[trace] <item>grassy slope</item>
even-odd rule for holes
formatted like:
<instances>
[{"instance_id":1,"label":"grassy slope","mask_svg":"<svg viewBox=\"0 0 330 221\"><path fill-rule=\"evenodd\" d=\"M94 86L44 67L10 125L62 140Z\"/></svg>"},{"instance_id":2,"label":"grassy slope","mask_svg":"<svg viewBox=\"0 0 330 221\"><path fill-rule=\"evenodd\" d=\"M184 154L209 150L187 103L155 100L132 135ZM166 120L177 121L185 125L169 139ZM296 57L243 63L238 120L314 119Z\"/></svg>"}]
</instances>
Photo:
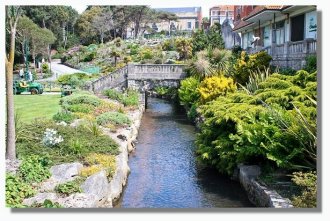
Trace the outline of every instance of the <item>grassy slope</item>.
<instances>
[{"instance_id":1,"label":"grassy slope","mask_svg":"<svg viewBox=\"0 0 330 221\"><path fill-rule=\"evenodd\" d=\"M31 121L36 118L44 118L51 119L54 114L57 113L60 108L59 102L60 98L60 94L56 95L16 95L14 96L15 108L15 113L18 113L20 118L22 122L27 123Z\"/></svg>"}]
</instances>

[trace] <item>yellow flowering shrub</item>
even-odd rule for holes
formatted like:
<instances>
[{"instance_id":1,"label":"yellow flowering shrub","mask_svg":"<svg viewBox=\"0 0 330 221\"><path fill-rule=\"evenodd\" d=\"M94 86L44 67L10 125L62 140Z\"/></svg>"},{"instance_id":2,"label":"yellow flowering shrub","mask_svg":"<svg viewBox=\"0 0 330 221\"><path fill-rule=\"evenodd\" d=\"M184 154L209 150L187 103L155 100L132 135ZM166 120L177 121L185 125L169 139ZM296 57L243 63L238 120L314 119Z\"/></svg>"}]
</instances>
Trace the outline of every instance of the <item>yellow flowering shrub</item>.
<instances>
[{"instance_id":1,"label":"yellow flowering shrub","mask_svg":"<svg viewBox=\"0 0 330 221\"><path fill-rule=\"evenodd\" d=\"M213 76L204 79L198 88L198 90L200 94L201 103L205 103L214 99L218 97L218 96L225 95L229 92L235 92L237 88L232 78L228 78L223 76Z\"/></svg>"}]
</instances>

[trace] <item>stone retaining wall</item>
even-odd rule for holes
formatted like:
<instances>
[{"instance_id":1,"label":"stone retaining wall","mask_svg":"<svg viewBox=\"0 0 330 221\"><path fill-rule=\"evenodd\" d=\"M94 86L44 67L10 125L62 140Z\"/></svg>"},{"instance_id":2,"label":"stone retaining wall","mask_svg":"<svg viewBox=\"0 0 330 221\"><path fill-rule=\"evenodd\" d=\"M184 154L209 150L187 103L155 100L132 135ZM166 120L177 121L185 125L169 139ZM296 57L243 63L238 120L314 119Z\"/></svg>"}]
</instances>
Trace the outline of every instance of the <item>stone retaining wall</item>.
<instances>
[{"instance_id":1,"label":"stone retaining wall","mask_svg":"<svg viewBox=\"0 0 330 221\"><path fill-rule=\"evenodd\" d=\"M249 199L255 206L259 207L282 208L294 208L290 200L282 197L275 191L269 189L265 186L256 181L257 178L260 174L260 168L255 165L249 166L243 165L239 165L239 173L238 177L241 184L246 191Z\"/></svg>"}]
</instances>

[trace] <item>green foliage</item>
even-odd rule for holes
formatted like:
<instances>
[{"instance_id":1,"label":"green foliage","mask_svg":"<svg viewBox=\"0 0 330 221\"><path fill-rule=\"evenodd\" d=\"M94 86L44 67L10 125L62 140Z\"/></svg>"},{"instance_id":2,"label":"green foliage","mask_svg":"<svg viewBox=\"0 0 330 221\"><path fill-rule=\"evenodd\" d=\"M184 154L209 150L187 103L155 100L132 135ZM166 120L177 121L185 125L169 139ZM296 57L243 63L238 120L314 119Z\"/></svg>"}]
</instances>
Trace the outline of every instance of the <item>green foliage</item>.
<instances>
[{"instance_id":1,"label":"green foliage","mask_svg":"<svg viewBox=\"0 0 330 221\"><path fill-rule=\"evenodd\" d=\"M29 155L31 156L24 157L18 171L18 175L22 178L23 181L30 183L37 182L41 182L46 179L50 177L49 164L50 164L48 156Z\"/></svg>"},{"instance_id":2,"label":"green foliage","mask_svg":"<svg viewBox=\"0 0 330 221\"><path fill-rule=\"evenodd\" d=\"M303 71L299 71L295 76L288 76L277 74L273 74L259 84L259 89L252 94L248 94L240 91L221 96L199 108L200 112L204 121L201 125L201 131L198 135L196 141L198 148L199 159L217 168L219 171L231 174L236 165L240 163L250 163L271 164L274 166L290 170L303 168L314 169L316 164L316 73L309 74Z\"/></svg>"},{"instance_id":3,"label":"green foliage","mask_svg":"<svg viewBox=\"0 0 330 221\"><path fill-rule=\"evenodd\" d=\"M151 49L147 48L143 48L140 52L140 59L144 60L145 59L152 59L154 55L153 56L153 51Z\"/></svg>"},{"instance_id":4,"label":"green foliage","mask_svg":"<svg viewBox=\"0 0 330 221\"><path fill-rule=\"evenodd\" d=\"M197 89L199 87L200 83L197 79L193 77L189 77L181 81L181 85L178 91L178 97L179 95L181 105L183 105L189 108L199 100L200 96L200 95Z\"/></svg>"},{"instance_id":5,"label":"green foliage","mask_svg":"<svg viewBox=\"0 0 330 221\"><path fill-rule=\"evenodd\" d=\"M65 208L62 206L57 202L55 202L55 203L48 199L47 199L42 203L35 203L31 205L31 208Z\"/></svg>"},{"instance_id":6,"label":"green foliage","mask_svg":"<svg viewBox=\"0 0 330 221\"><path fill-rule=\"evenodd\" d=\"M47 63L43 63L41 66L42 70L42 73L48 73L49 69L49 67Z\"/></svg>"},{"instance_id":7,"label":"green foliage","mask_svg":"<svg viewBox=\"0 0 330 221\"><path fill-rule=\"evenodd\" d=\"M53 120L56 122L60 122L63 121L67 123L72 123L74 119L76 119L75 115L68 111L63 110L57 113L53 116Z\"/></svg>"},{"instance_id":8,"label":"green foliage","mask_svg":"<svg viewBox=\"0 0 330 221\"><path fill-rule=\"evenodd\" d=\"M257 72L251 72L250 77L249 75L249 80L246 84L246 86L245 88L241 85L243 88L247 90L247 92L252 94L259 89L259 85L260 83L265 81L270 75L270 69L268 68L264 70L259 70L259 68Z\"/></svg>"},{"instance_id":9,"label":"green foliage","mask_svg":"<svg viewBox=\"0 0 330 221\"><path fill-rule=\"evenodd\" d=\"M73 193L81 193L82 191L81 187L80 186L84 180L85 179L77 178L75 180L60 184L56 185L55 190L58 193L62 194L66 196L68 196Z\"/></svg>"},{"instance_id":10,"label":"green foliage","mask_svg":"<svg viewBox=\"0 0 330 221\"><path fill-rule=\"evenodd\" d=\"M237 87L236 86L231 78L227 78L223 76L214 76L212 77L208 77L203 80L198 88L198 92L200 93L201 103L205 103L214 99L218 97L219 96L223 96L231 92L235 92Z\"/></svg>"},{"instance_id":11,"label":"green foliage","mask_svg":"<svg viewBox=\"0 0 330 221\"><path fill-rule=\"evenodd\" d=\"M18 176L17 176L10 174L6 174L6 183L5 187L6 195L6 207L16 208L25 207L21 204L25 198L31 197L36 193L31 186L31 185L25 182Z\"/></svg>"},{"instance_id":12,"label":"green foliage","mask_svg":"<svg viewBox=\"0 0 330 221\"><path fill-rule=\"evenodd\" d=\"M109 123L113 123L117 125L122 125L120 126L128 125L131 123L130 119L124 114L116 112L107 112L100 115L96 118L98 124L104 126L108 124Z\"/></svg>"},{"instance_id":13,"label":"green foliage","mask_svg":"<svg viewBox=\"0 0 330 221\"><path fill-rule=\"evenodd\" d=\"M221 25L219 23L215 23L215 24L211 26L210 30L207 36L208 40L208 46L212 48L215 48L224 49L224 43L221 32Z\"/></svg>"},{"instance_id":14,"label":"green foliage","mask_svg":"<svg viewBox=\"0 0 330 221\"><path fill-rule=\"evenodd\" d=\"M139 103L139 94L138 92L134 90L130 90L130 89L124 92L121 92L114 89L108 89L104 91L103 90L103 94L111 99L117 100L126 106L137 106Z\"/></svg>"},{"instance_id":15,"label":"green foliage","mask_svg":"<svg viewBox=\"0 0 330 221\"><path fill-rule=\"evenodd\" d=\"M101 103L101 99L96 96L89 93L76 93L72 95L64 97L60 100L60 104L65 108L69 107L70 105L81 104L91 105L96 107L100 105Z\"/></svg>"},{"instance_id":16,"label":"green foliage","mask_svg":"<svg viewBox=\"0 0 330 221\"><path fill-rule=\"evenodd\" d=\"M192 40L187 38L185 38L179 37L181 38L176 38L175 43L176 50L179 54L181 60L185 60L191 58L192 56Z\"/></svg>"},{"instance_id":17,"label":"green foliage","mask_svg":"<svg viewBox=\"0 0 330 221\"><path fill-rule=\"evenodd\" d=\"M293 175L292 181L301 188L301 194L298 196L293 197L293 198L292 202L295 207L306 208L316 208L317 206L317 176L316 171L311 171L313 172L305 172L307 173L299 172L294 172Z\"/></svg>"},{"instance_id":18,"label":"green foliage","mask_svg":"<svg viewBox=\"0 0 330 221\"><path fill-rule=\"evenodd\" d=\"M257 72L255 71L266 69L269 65L270 62L272 58L266 53L268 52L263 51L250 55L248 55L244 50L241 54L240 59L239 57L234 65L234 73L229 73L235 80L238 84L239 83L243 85L248 82L248 78L249 78L251 72Z\"/></svg>"},{"instance_id":19,"label":"green foliage","mask_svg":"<svg viewBox=\"0 0 330 221\"><path fill-rule=\"evenodd\" d=\"M89 80L93 77L90 75L88 75L84 73L76 73L72 74L67 74L59 76L59 77L56 81L57 83L62 84L68 84L72 86L73 87L77 87L82 86L84 82Z\"/></svg>"},{"instance_id":20,"label":"green foliage","mask_svg":"<svg viewBox=\"0 0 330 221\"><path fill-rule=\"evenodd\" d=\"M73 104L67 107L68 111L74 112L87 113L91 113L94 109L95 107L93 105L81 103L82 104Z\"/></svg>"},{"instance_id":21,"label":"green foliage","mask_svg":"<svg viewBox=\"0 0 330 221\"><path fill-rule=\"evenodd\" d=\"M193 54L194 54L199 51L201 51L207 48L209 44L208 40L207 35L204 31L205 30L200 29L193 33L192 38L192 50Z\"/></svg>"},{"instance_id":22,"label":"green foliage","mask_svg":"<svg viewBox=\"0 0 330 221\"><path fill-rule=\"evenodd\" d=\"M102 154L89 154L85 159L85 160L89 165L93 165L91 167L83 168L85 170L82 170L82 174L86 173L85 176L89 173L92 173L94 169L96 171L103 169L105 169L108 177L112 177L116 169L116 157L112 155Z\"/></svg>"},{"instance_id":23,"label":"green foliage","mask_svg":"<svg viewBox=\"0 0 330 221\"><path fill-rule=\"evenodd\" d=\"M170 88L166 87L159 86L155 88L155 91L158 95L163 96L167 94L169 90L169 89Z\"/></svg>"},{"instance_id":24,"label":"green foliage","mask_svg":"<svg viewBox=\"0 0 330 221\"><path fill-rule=\"evenodd\" d=\"M162 42L162 50L165 51L174 51L176 50L175 45L175 43L173 39L168 39Z\"/></svg>"},{"instance_id":25,"label":"green foliage","mask_svg":"<svg viewBox=\"0 0 330 221\"><path fill-rule=\"evenodd\" d=\"M21 158L33 154L41 156L45 156L48 155L50 159L52 159L51 165L58 164L65 162L73 162L78 160L92 152L99 153L118 154L118 146L113 139L106 135L94 135L93 132L86 128L85 125L80 125L76 127L73 127L58 125L52 121L41 120L37 120L28 124L24 125L24 130L29 131L28 135L23 137L18 137L16 144L18 157ZM66 142L60 142L56 148L46 148L42 145L41 141L43 137L43 134L46 128L52 128L60 134Z\"/></svg>"},{"instance_id":26,"label":"green foliage","mask_svg":"<svg viewBox=\"0 0 330 221\"><path fill-rule=\"evenodd\" d=\"M317 56L315 55L310 55L306 57L306 63L303 69L310 73L317 71Z\"/></svg>"}]
</instances>

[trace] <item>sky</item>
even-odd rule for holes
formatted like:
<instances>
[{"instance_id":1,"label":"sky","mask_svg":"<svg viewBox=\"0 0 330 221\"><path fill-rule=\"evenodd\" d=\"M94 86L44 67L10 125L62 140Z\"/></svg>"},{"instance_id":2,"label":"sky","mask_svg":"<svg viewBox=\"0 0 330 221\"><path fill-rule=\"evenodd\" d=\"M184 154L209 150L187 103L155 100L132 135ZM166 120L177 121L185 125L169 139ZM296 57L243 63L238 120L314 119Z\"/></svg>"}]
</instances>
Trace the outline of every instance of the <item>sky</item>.
<instances>
[{"instance_id":1,"label":"sky","mask_svg":"<svg viewBox=\"0 0 330 221\"><path fill-rule=\"evenodd\" d=\"M138 0L132 1L128 0L122 1L124 0L112 0L111 3L106 1L98 2L93 1L92 5L93 4L95 5L99 4L103 5L110 4L131 4L129 5L138 4L144 4L149 5L153 8L164 8L185 7L202 7L202 16L204 17L208 17L209 13L209 8L210 8L216 5L223 4L224 1L219 2L221 1L211 0L198 0L200 1L192 0L175 0L177 1L172 0L168 0L164 1L160 0L156 1L157 0ZM82 3L78 4L71 3L70 5L74 8L80 13L81 13L86 9L87 5L81 4Z\"/></svg>"}]
</instances>

